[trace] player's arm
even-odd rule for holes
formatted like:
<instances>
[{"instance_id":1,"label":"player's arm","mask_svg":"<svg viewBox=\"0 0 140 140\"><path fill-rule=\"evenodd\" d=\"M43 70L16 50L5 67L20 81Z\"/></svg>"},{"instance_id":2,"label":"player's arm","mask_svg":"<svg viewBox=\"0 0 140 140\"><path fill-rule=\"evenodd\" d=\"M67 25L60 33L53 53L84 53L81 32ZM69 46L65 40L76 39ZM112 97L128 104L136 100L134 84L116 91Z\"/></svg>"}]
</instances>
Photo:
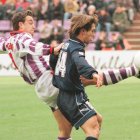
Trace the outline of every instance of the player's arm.
<instances>
[{"instance_id":1,"label":"player's arm","mask_svg":"<svg viewBox=\"0 0 140 140\"><path fill-rule=\"evenodd\" d=\"M56 47L54 48L47 44L43 44L42 42L38 42L36 41L31 37L27 35L28 36L24 35L27 36L23 39L24 38L19 38L16 43L17 46L18 44L19 48L19 53L20 57L22 57L28 54L41 56L46 55L53 54L51 53L55 54L58 54L61 48L61 46Z\"/></svg>"},{"instance_id":2,"label":"player's arm","mask_svg":"<svg viewBox=\"0 0 140 140\"><path fill-rule=\"evenodd\" d=\"M88 63L85 59L85 57L84 52L80 51L76 51L72 53L72 57L75 64L80 75L90 80L92 80L93 84L99 87L100 86L102 85L102 78L94 68L88 64Z\"/></svg>"},{"instance_id":3,"label":"player's arm","mask_svg":"<svg viewBox=\"0 0 140 140\"><path fill-rule=\"evenodd\" d=\"M80 78L81 81L84 86L93 85L95 85L97 81L95 80L97 79L88 79L81 75ZM99 78L103 78L102 75L100 75L101 77ZM104 84L104 82L102 81L103 86Z\"/></svg>"},{"instance_id":4,"label":"player's arm","mask_svg":"<svg viewBox=\"0 0 140 140\"><path fill-rule=\"evenodd\" d=\"M58 58L58 56L60 51L59 49L58 54L51 53L53 54L50 55L49 62L50 66L54 72L57 62ZM59 45L60 49L63 47L64 43L62 43ZM55 48L58 46L51 46Z\"/></svg>"},{"instance_id":5,"label":"player's arm","mask_svg":"<svg viewBox=\"0 0 140 140\"><path fill-rule=\"evenodd\" d=\"M132 66L124 68L116 69L104 70L106 71L99 72L99 76L100 74L103 80L103 85L108 85L115 84L125 79L130 77L139 75L139 69L134 65L132 65ZM88 79L83 76L80 77L82 83L84 83L82 84L86 86L89 85L94 85L94 81L92 79Z\"/></svg>"}]
</instances>

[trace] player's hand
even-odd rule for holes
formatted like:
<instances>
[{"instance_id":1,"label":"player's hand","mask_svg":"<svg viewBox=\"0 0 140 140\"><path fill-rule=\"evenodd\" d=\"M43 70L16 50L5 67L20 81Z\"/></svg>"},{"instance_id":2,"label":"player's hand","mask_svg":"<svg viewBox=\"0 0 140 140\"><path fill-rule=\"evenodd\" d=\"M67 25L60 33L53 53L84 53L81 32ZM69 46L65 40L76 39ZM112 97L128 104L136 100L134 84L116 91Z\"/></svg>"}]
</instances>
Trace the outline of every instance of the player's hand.
<instances>
[{"instance_id":1,"label":"player's hand","mask_svg":"<svg viewBox=\"0 0 140 140\"><path fill-rule=\"evenodd\" d=\"M58 55L64 43L61 43L60 45L54 48L54 54L57 55Z\"/></svg>"},{"instance_id":2,"label":"player's hand","mask_svg":"<svg viewBox=\"0 0 140 140\"><path fill-rule=\"evenodd\" d=\"M100 77L102 81L102 85L104 85L104 83L103 72L98 72L98 74Z\"/></svg>"},{"instance_id":3,"label":"player's hand","mask_svg":"<svg viewBox=\"0 0 140 140\"><path fill-rule=\"evenodd\" d=\"M93 80L97 81L96 82L96 87L101 87L103 84L103 76L100 74L93 74Z\"/></svg>"}]
</instances>

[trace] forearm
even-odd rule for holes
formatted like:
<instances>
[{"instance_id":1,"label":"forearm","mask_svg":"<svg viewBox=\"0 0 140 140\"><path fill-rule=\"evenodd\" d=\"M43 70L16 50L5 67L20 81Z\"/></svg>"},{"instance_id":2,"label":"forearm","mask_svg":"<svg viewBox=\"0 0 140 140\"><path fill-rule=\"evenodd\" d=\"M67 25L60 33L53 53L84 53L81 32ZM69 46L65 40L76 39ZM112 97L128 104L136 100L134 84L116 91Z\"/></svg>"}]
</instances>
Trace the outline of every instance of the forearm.
<instances>
[{"instance_id":1,"label":"forearm","mask_svg":"<svg viewBox=\"0 0 140 140\"><path fill-rule=\"evenodd\" d=\"M92 79L88 79L82 76L80 76L80 79L84 86L92 85L96 85L98 87L102 86L104 83L102 74L100 74L94 73Z\"/></svg>"},{"instance_id":2,"label":"forearm","mask_svg":"<svg viewBox=\"0 0 140 140\"><path fill-rule=\"evenodd\" d=\"M87 81L85 85L84 83L85 86L92 85L96 85L97 80L93 79L87 79Z\"/></svg>"}]
</instances>

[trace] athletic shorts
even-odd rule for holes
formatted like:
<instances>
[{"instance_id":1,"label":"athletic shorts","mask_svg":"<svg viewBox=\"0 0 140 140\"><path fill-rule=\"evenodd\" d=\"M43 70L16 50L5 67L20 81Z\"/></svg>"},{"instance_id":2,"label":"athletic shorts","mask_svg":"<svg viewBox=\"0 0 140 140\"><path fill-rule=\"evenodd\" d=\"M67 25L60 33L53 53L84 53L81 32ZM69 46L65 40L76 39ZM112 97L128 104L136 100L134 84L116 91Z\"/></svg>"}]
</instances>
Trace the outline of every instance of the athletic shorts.
<instances>
[{"instance_id":1,"label":"athletic shorts","mask_svg":"<svg viewBox=\"0 0 140 140\"><path fill-rule=\"evenodd\" d=\"M59 92L58 88L54 87L52 83L53 74L52 76L51 71L47 70L46 72L42 74L42 75L36 83L35 85L35 89L36 93L40 99L44 101L45 103L51 107L53 107L55 109L59 108L57 106L57 97Z\"/></svg>"},{"instance_id":2,"label":"athletic shorts","mask_svg":"<svg viewBox=\"0 0 140 140\"><path fill-rule=\"evenodd\" d=\"M85 123L88 119L97 114L96 111L90 103L85 92L75 92L75 93L60 91L57 99L57 104L59 108L62 113L69 121L72 125L73 126L77 129Z\"/></svg>"}]
</instances>

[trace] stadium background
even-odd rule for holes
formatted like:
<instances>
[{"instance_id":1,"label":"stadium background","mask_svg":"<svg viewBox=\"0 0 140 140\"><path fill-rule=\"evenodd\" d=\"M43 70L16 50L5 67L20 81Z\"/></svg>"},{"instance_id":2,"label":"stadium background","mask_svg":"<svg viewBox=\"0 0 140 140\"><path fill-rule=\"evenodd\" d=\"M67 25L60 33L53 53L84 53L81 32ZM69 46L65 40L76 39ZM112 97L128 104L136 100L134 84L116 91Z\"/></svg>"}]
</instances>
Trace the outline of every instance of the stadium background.
<instances>
[{"instance_id":1,"label":"stadium background","mask_svg":"<svg viewBox=\"0 0 140 140\"><path fill-rule=\"evenodd\" d=\"M98 61L99 57L103 65L105 63L106 68L110 68L109 63L113 55L114 61L117 60L118 68L132 64L134 54L140 49L140 14L139 12L140 4L139 0L123 0L119 1L109 0L62 0L64 1L56 0L52 1L42 0L41 1L35 0L16 0L18 1L10 0L0 0L0 35L8 37L9 33L12 29L10 20L13 13L25 9L30 9L34 12L36 26L35 39L47 43L59 43L67 39L67 33L70 23L69 19L73 13L81 12L88 14L88 9L96 9L95 13L99 15L101 19L100 22L101 28L97 30L94 39L92 43L90 43L86 51L87 55L87 59L94 67L94 60ZM54 140L57 136L57 131L56 124L49 108L36 97L33 87L28 85L19 77L17 72L14 70L13 66L7 56L3 58L3 52L1 52L0 57L0 140L39 140L37 139L46 140ZM139 106L139 98L140 100L139 88L140 80L134 77L133 78L127 79L115 85L104 87L97 89L93 86L87 87L86 90L91 101L97 109L103 116L104 120L100 140L140 140L140 123L139 119L140 115ZM117 7L121 7L123 12L127 15L129 25L128 28L122 31L114 27L113 14ZM68 12L64 11L67 1L78 4L77 8L73 9L76 11ZM82 131L77 131L73 130L72 136L74 140L82 140L84 137ZM111 26L109 33L105 25L109 22ZM101 15L102 10L107 12L103 18ZM111 68L116 67L115 62L112 62ZM49 13L60 13L57 15L49 15ZM107 20L107 15L111 16L111 20ZM120 43L120 39L123 40L124 47ZM54 33L54 31L59 31L59 35ZM44 29L50 29L44 32ZM104 38L104 32L107 38ZM15 72L11 74L11 70ZM3 75L8 74L7 77ZM116 35L115 37L111 35ZM49 32L49 34L45 35Z\"/></svg>"}]
</instances>

